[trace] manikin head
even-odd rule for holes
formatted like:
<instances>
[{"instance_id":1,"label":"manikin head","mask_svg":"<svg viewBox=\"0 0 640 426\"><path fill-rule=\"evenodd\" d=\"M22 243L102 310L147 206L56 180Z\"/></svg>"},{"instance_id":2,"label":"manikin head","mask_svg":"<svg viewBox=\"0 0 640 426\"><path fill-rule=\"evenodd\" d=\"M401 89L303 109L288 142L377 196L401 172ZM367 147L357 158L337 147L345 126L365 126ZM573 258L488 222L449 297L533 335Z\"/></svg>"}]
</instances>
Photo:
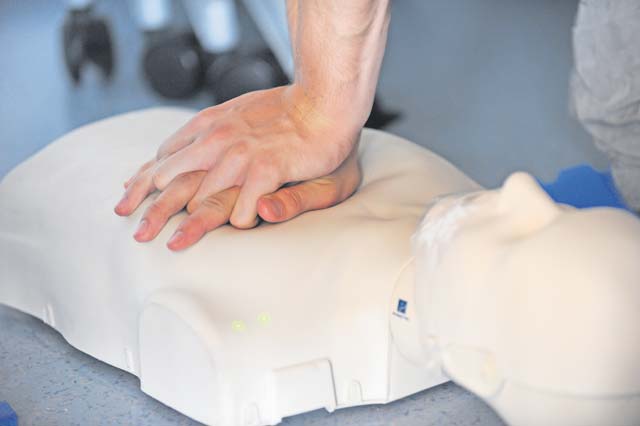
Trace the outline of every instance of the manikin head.
<instances>
[{"instance_id":1,"label":"manikin head","mask_svg":"<svg viewBox=\"0 0 640 426\"><path fill-rule=\"evenodd\" d=\"M580 210L557 204L549 198L532 177L521 172L509 177L501 189L444 198L429 211L414 238L417 276L416 305L422 345L429 355L437 357L446 373L455 381L483 398L511 425L638 425L640 411L640 220L622 210L598 208Z\"/></svg>"}]
</instances>

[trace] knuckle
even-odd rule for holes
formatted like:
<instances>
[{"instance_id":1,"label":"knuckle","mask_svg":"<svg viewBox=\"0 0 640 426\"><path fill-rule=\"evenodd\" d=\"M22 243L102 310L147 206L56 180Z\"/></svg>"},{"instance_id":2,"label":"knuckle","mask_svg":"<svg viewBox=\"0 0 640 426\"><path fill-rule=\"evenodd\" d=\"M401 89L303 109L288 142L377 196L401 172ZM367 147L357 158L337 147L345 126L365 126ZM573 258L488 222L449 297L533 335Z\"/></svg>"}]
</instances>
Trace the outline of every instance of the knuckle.
<instances>
[{"instance_id":1,"label":"knuckle","mask_svg":"<svg viewBox=\"0 0 640 426\"><path fill-rule=\"evenodd\" d=\"M145 181L144 176L140 176L140 177L136 179L131 183L126 192L128 196L134 197L143 192L146 185Z\"/></svg>"},{"instance_id":2,"label":"knuckle","mask_svg":"<svg viewBox=\"0 0 640 426\"><path fill-rule=\"evenodd\" d=\"M187 203L186 208L187 213L191 214L196 211L199 205L199 201L198 203L195 199L193 199Z\"/></svg>"},{"instance_id":3,"label":"knuckle","mask_svg":"<svg viewBox=\"0 0 640 426\"><path fill-rule=\"evenodd\" d=\"M230 123L222 123L224 124L215 125L208 133L209 137L217 140L226 139L230 138L234 132L234 126Z\"/></svg>"},{"instance_id":4,"label":"knuckle","mask_svg":"<svg viewBox=\"0 0 640 426\"><path fill-rule=\"evenodd\" d=\"M206 110L202 110L195 115L188 124L196 128L200 127L204 125L208 122L209 119Z\"/></svg>"},{"instance_id":5,"label":"knuckle","mask_svg":"<svg viewBox=\"0 0 640 426\"><path fill-rule=\"evenodd\" d=\"M178 177L178 189L182 194L193 193L198 187L203 180L206 175L207 171L195 171L193 172L188 172L183 174Z\"/></svg>"},{"instance_id":6,"label":"knuckle","mask_svg":"<svg viewBox=\"0 0 640 426\"><path fill-rule=\"evenodd\" d=\"M209 117L214 114L217 110L216 106L210 106L206 108L205 108L200 111L200 114Z\"/></svg>"},{"instance_id":7,"label":"knuckle","mask_svg":"<svg viewBox=\"0 0 640 426\"><path fill-rule=\"evenodd\" d=\"M326 199L329 205L337 202L342 201L343 198L340 189L336 183L332 181L326 184L324 188Z\"/></svg>"},{"instance_id":8,"label":"knuckle","mask_svg":"<svg viewBox=\"0 0 640 426\"><path fill-rule=\"evenodd\" d=\"M177 191L179 190L186 184L190 181L190 175L189 177L190 172L185 172L183 173L175 175L172 180L167 187L166 190Z\"/></svg>"},{"instance_id":9,"label":"knuckle","mask_svg":"<svg viewBox=\"0 0 640 426\"><path fill-rule=\"evenodd\" d=\"M328 176L322 181L322 185L325 191L329 195L333 195L337 196L341 192L341 188L348 183L348 178L341 178L337 176Z\"/></svg>"},{"instance_id":10,"label":"knuckle","mask_svg":"<svg viewBox=\"0 0 640 426\"><path fill-rule=\"evenodd\" d=\"M255 159L252 163L252 172L256 177L257 179L269 181L273 181L277 180L279 172L276 162L271 158L264 156L262 156Z\"/></svg>"},{"instance_id":11,"label":"knuckle","mask_svg":"<svg viewBox=\"0 0 640 426\"><path fill-rule=\"evenodd\" d=\"M254 157L252 163L252 167L257 170L266 170L272 167L272 162L267 156L263 155L261 155Z\"/></svg>"},{"instance_id":12,"label":"knuckle","mask_svg":"<svg viewBox=\"0 0 640 426\"><path fill-rule=\"evenodd\" d=\"M250 149L249 144L247 141L243 140L238 140L240 141L235 142L231 148L230 147L229 155L232 157L244 157L248 154Z\"/></svg>"},{"instance_id":13,"label":"knuckle","mask_svg":"<svg viewBox=\"0 0 640 426\"><path fill-rule=\"evenodd\" d=\"M180 228L185 234L193 236L196 235L200 235L204 233L206 229L205 226L205 222L203 218L199 216L190 216L188 221L185 222Z\"/></svg>"},{"instance_id":14,"label":"knuckle","mask_svg":"<svg viewBox=\"0 0 640 426\"><path fill-rule=\"evenodd\" d=\"M304 205L304 200L302 195L299 190L293 189L289 189L285 191L287 199L287 204L292 208L297 211L302 209Z\"/></svg>"},{"instance_id":15,"label":"knuckle","mask_svg":"<svg viewBox=\"0 0 640 426\"><path fill-rule=\"evenodd\" d=\"M207 146L215 145L219 143L219 139L215 137L216 136L210 133L209 133L204 136L198 140L202 145Z\"/></svg>"},{"instance_id":16,"label":"knuckle","mask_svg":"<svg viewBox=\"0 0 640 426\"><path fill-rule=\"evenodd\" d=\"M226 216L229 210L226 204L223 200L218 197L214 195L215 196L210 196L206 198L202 201L201 206L214 213L221 216Z\"/></svg>"},{"instance_id":17,"label":"knuckle","mask_svg":"<svg viewBox=\"0 0 640 426\"><path fill-rule=\"evenodd\" d=\"M196 182L199 176L195 174L199 172L187 172L179 175L174 178L171 186L176 188L178 190L183 190L187 187L189 187L195 182Z\"/></svg>"},{"instance_id":18,"label":"knuckle","mask_svg":"<svg viewBox=\"0 0 640 426\"><path fill-rule=\"evenodd\" d=\"M211 120L216 111L215 107L208 107L200 111L193 117L191 121L194 125L199 126L208 124Z\"/></svg>"},{"instance_id":19,"label":"knuckle","mask_svg":"<svg viewBox=\"0 0 640 426\"><path fill-rule=\"evenodd\" d=\"M157 172L153 174L152 178L152 182L156 189L164 190L167 184L168 184L167 179L168 179L164 172Z\"/></svg>"},{"instance_id":20,"label":"knuckle","mask_svg":"<svg viewBox=\"0 0 640 426\"><path fill-rule=\"evenodd\" d=\"M258 223L257 218L254 218L250 220L245 220L238 218L234 218L233 216L230 220L230 224L234 227L238 229L249 229L253 228L258 225L256 224Z\"/></svg>"},{"instance_id":21,"label":"knuckle","mask_svg":"<svg viewBox=\"0 0 640 426\"><path fill-rule=\"evenodd\" d=\"M147 218L154 217L161 217L165 215L166 213L166 209L161 203L157 202L153 202L153 203L149 205L145 213L145 217Z\"/></svg>"}]
</instances>

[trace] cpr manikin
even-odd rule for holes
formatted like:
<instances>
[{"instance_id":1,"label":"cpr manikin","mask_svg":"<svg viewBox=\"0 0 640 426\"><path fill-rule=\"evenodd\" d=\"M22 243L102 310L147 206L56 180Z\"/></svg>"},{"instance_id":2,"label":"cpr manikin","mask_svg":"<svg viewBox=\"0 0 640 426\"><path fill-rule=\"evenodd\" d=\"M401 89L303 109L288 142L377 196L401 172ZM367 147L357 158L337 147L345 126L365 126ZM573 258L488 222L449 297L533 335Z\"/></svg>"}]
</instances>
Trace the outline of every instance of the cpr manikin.
<instances>
[{"instance_id":1,"label":"cpr manikin","mask_svg":"<svg viewBox=\"0 0 640 426\"><path fill-rule=\"evenodd\" d=\"M167 135L190 118L192 112L164 109L133 113L93 124L66 135L12 171L0 184L0 302L42 318L78 349L140 377L142 390L168 405L206 424L223 426L276 424L289 415L324 407L329 410L356 405L388 402L447 381L445 374L485 399L512 425L591 425L635 425L640 417L640 372L634 361L640 357L639 325L640 222L630 214L610 209L573 210L554 204L528 175L514 174L499 191L485 191L445 160L413 144L381 132L363 131L359 155L365 176L356 195L332 209L307 213L289 222L242 231L225 226L182 253L171 252L163 245L182 217L173 218L155 241L142 245L131 239L144 206L128 219L115 216L111 209L120 196L121 184Z\"/></svg>"}]
</instances>

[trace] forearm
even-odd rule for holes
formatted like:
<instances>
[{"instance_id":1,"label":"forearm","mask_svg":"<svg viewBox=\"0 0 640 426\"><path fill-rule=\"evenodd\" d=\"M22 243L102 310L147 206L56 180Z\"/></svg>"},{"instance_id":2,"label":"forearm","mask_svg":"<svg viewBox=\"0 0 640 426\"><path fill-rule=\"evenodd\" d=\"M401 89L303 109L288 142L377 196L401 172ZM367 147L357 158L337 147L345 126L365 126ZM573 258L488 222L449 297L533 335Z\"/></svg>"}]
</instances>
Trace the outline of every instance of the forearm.
<instances>
[{"instance_id":1,"label":"forearm","mask_svg":"<svg viewBox=\"0 0 640 426\"><path fill-rule=\"evenodd\" d=\"M289 27L295 66L295 86L300 89L312 107L331 120L338 119L348 127L359 128L363 125L369 115L374 96L386 42L390 13L388 0L287 0Z\"/></svg>"}]
</instances>

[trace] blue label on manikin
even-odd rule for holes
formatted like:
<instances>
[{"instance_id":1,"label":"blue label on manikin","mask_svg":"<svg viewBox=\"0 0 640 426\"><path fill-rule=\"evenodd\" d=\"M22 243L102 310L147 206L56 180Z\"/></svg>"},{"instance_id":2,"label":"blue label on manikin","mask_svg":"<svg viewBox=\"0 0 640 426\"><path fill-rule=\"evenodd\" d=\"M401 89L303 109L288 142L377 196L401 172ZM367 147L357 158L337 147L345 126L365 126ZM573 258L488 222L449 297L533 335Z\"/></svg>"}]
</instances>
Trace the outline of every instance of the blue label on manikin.
<instances>
[{"instance_id":1,"label":"blue label on manikin","mask_svg":"<svg viewBox=\"0 0 640 426\"><path fill-rule=\"evenodd\" d=\"M399 298L397 308L397 312L404 314L406 314L407 305L407 301L400 299Z\"/></svg>"}]
</instances>

